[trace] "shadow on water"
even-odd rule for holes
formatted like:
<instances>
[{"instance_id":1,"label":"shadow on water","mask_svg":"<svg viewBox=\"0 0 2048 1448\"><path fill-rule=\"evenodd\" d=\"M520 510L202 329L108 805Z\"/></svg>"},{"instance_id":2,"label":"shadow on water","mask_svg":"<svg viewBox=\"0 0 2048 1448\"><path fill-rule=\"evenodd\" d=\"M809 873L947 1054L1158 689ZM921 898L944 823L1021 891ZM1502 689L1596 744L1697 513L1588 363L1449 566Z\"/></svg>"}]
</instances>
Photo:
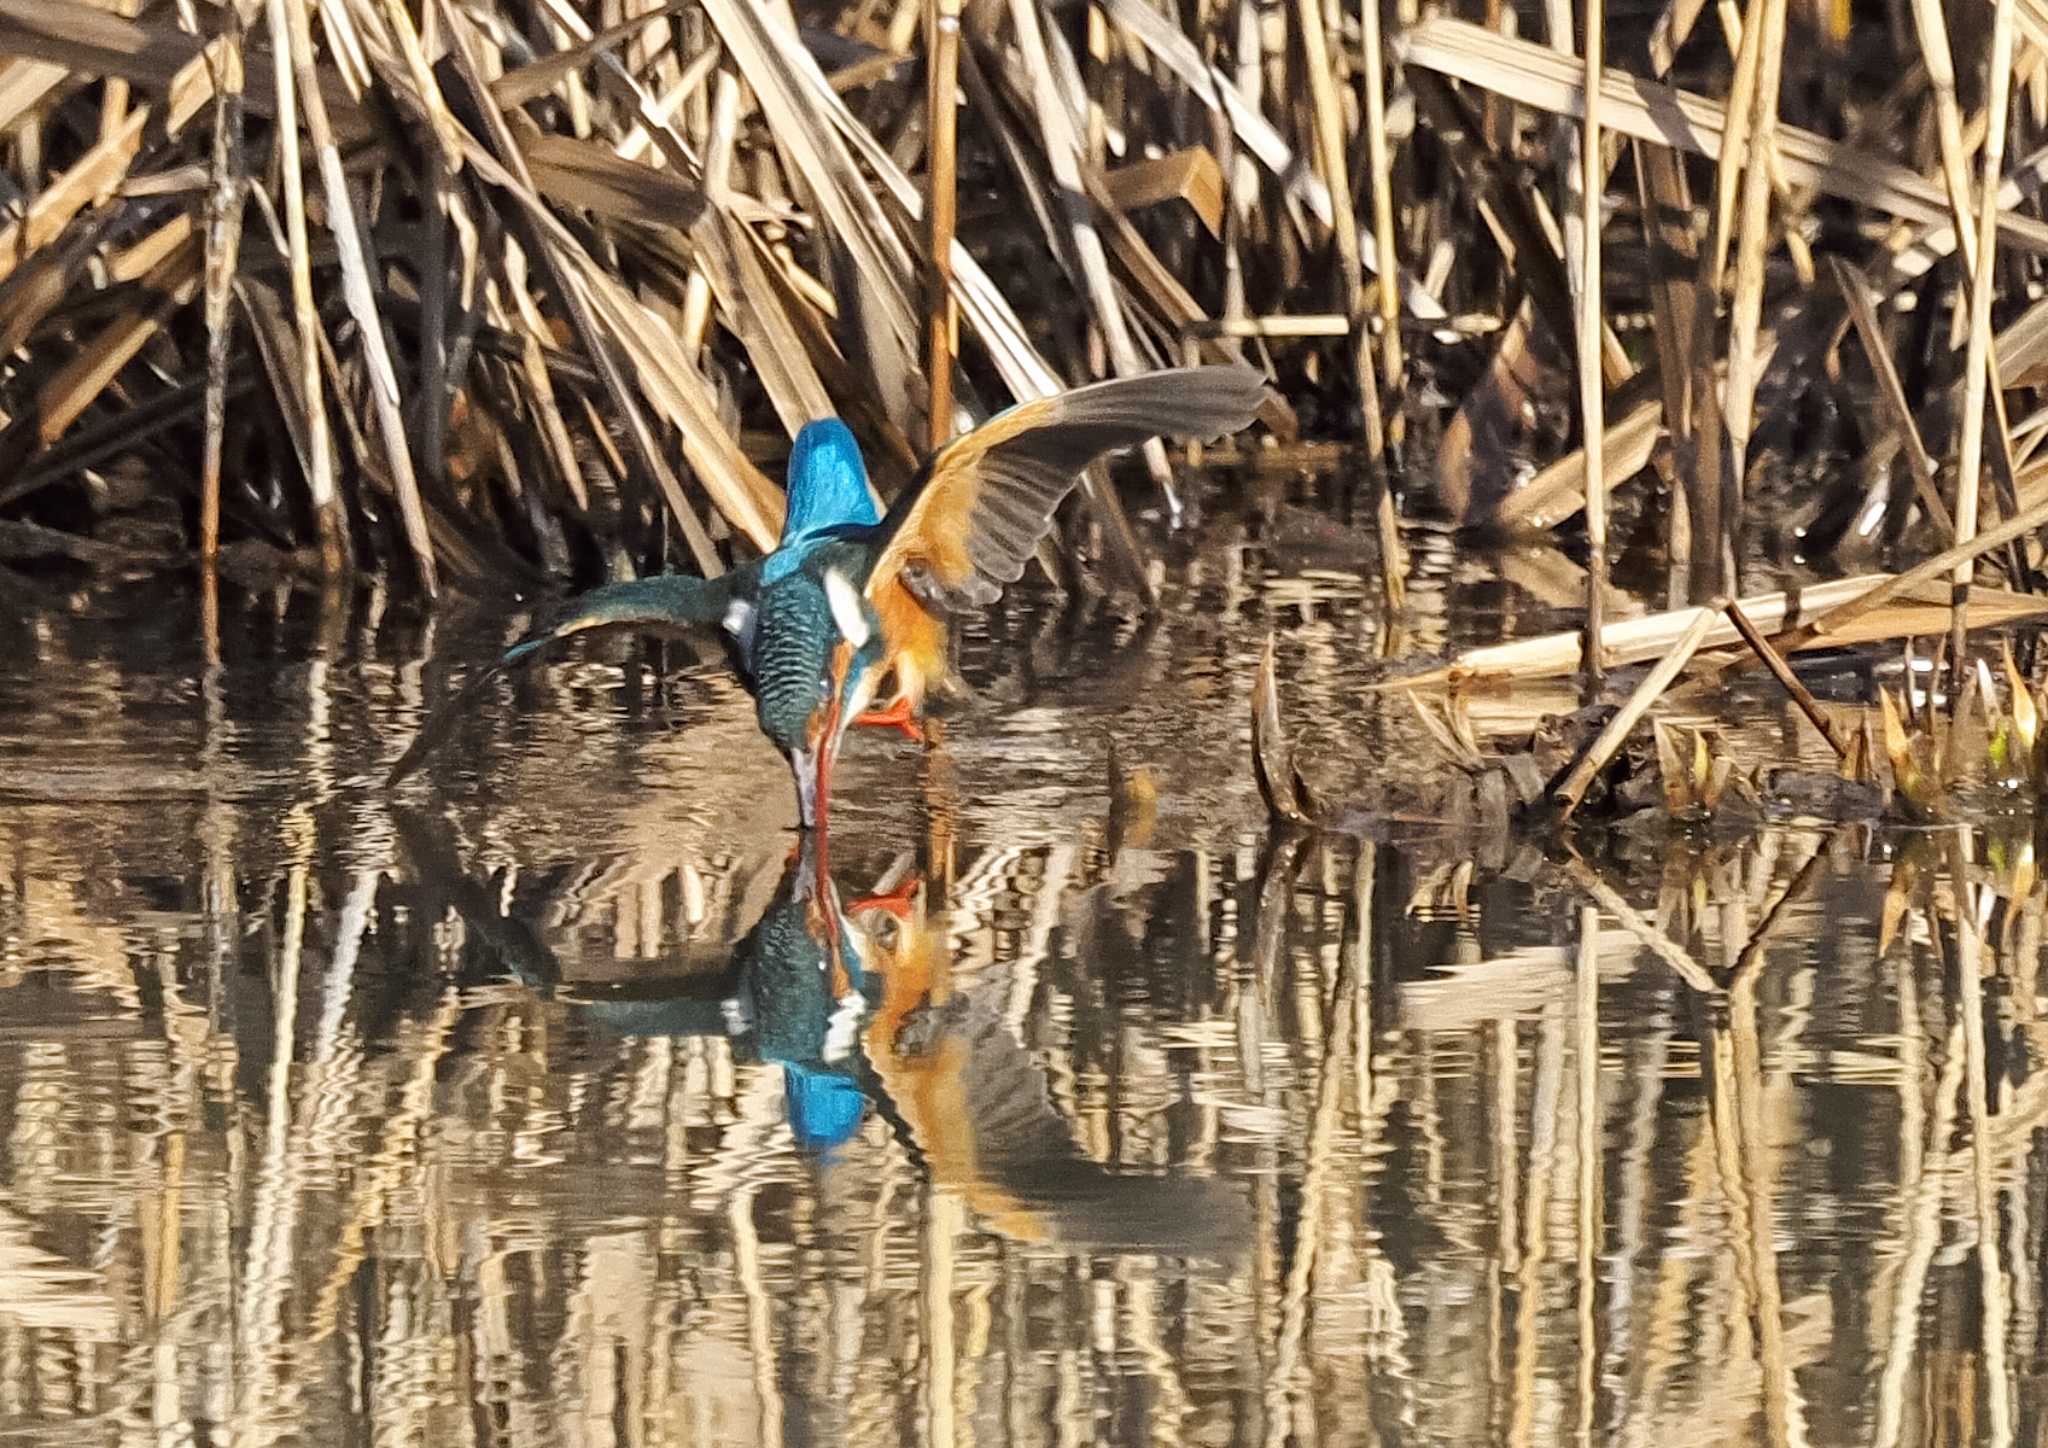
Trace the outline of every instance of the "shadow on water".
<instances>
[{"instance_id":1,"label":"shadow on water","mask_svg":"<svg viewBox=\"0 0 2048 1448\"><path fill-rule=\"evenodd\" d=\"M0 1440L403 1443L1206 1443L2031 1444L2044 1431L2043 890L2026 849L1981 838L1776 824L1732 838L1621 839L1587 857L1412 825L1394 842L1267 833L1246 764L1245 701L1267 627L1283 636L1295 713L1362 776L1435 767L1357 670L1376 629L1368 585L1320 565L1290 569L1229 544L1186 562L1159 624L1014 608L965 641L970 686L940 756L864 740L834 822L831 890L791 854L787 775L715 668L680 659L658 677L641 650L586 651L502 684L430 773L394 801L369 786L479 644L421 640L366 611L300 628L296 611L246 604L220 667L204 668L175 612L52 614L0 666ZM1420 538L1411 599L1419 648L1452 642L1446 616L1528 631L1540 599L1463 593L1458 559ZM1157 812L1111 808L1107 738L1157 787ZM1754 729L1794 731L1760 702Z\"/></svg>"}]
</instances>

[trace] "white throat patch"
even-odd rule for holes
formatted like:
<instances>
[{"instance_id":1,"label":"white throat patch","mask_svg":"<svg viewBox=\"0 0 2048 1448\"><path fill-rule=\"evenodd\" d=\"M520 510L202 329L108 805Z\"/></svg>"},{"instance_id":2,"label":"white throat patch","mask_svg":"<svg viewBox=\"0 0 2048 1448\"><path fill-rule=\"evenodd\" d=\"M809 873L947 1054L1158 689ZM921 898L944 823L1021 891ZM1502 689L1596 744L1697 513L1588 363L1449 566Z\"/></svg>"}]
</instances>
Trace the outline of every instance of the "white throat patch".
<instances>
[{"instance_id":1,"label":"white throat patch","mask_svg":"<svg viewBox=\"0 0 2048 1448\"><path fill-rule=\"evenodd\" d=\"M862 599L850 581L835 569L826 569L824 581L828 599L835 622L842 637L856 649L863 647L869 639L871 631Z\"/></svg>"}]
</instances>

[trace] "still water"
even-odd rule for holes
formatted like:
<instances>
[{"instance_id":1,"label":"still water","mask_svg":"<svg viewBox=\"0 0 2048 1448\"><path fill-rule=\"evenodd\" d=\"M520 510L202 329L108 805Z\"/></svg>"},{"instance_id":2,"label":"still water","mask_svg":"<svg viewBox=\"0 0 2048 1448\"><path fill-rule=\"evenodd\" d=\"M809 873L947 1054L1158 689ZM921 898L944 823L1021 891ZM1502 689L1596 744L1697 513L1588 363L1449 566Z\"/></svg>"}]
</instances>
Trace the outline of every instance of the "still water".
<instances>
[{"instance_id":1,"label":"still water","mask_svg":"<svg viewBox=\"0 0 2048 1448\"><path fill-rule=\"evenodd\" d=\"M230 595L217 665L202 656L197 606L144 587L63 599L0 632L0 1441L60 1444L1645 1444L2038 1444L2044 1431L2043 1235L2048 1226L2041 887L1977 843L1787 825L1709 840L1627 839L1581 860L1412 819L1321 841L1269 834L1247 767L1249 680L1271 627L1313 766L1348 790L1444 770L1401 707L1364 687L1383 629L1344 539L1254 545L1226 529L1169 571L1163 620L1020 603L969 632L947 739L931 758L888 735L855 739L835 802L829 895L797 858L788 778L714 659L585 646L507 685L395 799L376 785L426 709L521 622L483 612L426 627L369 597L324 612L312 595ZM1559 558L1474 562L1421 537L1404 652L1539 626ZM1798 731L1764 698L1750 709L1772 740Z\"/></svg>"}]
</instances>

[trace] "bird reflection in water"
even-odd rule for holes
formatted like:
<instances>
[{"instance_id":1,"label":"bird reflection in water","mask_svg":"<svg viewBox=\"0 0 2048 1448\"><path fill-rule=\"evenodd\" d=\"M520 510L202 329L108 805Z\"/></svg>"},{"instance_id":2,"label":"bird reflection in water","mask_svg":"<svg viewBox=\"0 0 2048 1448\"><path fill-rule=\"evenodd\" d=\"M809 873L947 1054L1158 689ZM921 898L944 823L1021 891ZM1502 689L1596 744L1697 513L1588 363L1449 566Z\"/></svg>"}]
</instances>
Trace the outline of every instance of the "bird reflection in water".
<instances>
[{"instance_id":1,"label":"bird reflection in water","mask_svg":"<svg viewBox=\"0 0 2048 1448\"><path fill-rule=\"evenodd\" d=\"M807 835L792 852L776 894L750 930L711 968L651 971L624 985L593 987L568 980L553 952L527 922L500 909L496 892L463 872L443 834L408 814L400 827L424 886L445 896L479 944L479 972L510 975L610 1034L653 1037L725 1037L738 1059L781 1066L788 1123L797 1146L825 1162L862 1127L872 1104L937 1186L964 1199L989 1229L1014 1240L1076 1252L1139 1253L1227 1262L1240 1258L1251 1231L1250 1205L1242 1187L1226 1181L1101 1162L1084 1152L1051 1096L1046 1068L1004 1020L1010 981L1000 968L956 981L943 912L928 909L926 884L912 873L886 892L843 902L831 877L816 870Z\"/></svg>"}]
</instances>

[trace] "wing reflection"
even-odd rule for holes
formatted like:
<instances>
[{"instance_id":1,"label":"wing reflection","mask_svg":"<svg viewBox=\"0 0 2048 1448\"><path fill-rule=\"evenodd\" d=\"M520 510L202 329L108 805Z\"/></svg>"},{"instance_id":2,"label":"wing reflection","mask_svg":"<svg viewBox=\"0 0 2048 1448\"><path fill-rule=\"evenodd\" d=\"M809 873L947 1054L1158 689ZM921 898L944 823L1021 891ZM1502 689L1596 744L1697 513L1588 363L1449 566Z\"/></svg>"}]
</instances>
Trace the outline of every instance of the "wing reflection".
<instances>
[{"instance_id":1,"label":"wing reflection","mask_svg":"<svg viewBox=\"0 0 2048 1448\"><path fill-rule=\"evenodd\" d=\"M1047 1070L1003 1018L1009 982L1000 970L956 986L944 928L910 901L897 908L893 942L874 948L882 985L880 1001L862 1036L865 1058L884 1099L935 1182L959 1192L995 1231L1014 1238L1072 1249L1235 1260L1250 1235L1250 1204L1238 1186L1221 1180L1149 1172L1105 1164L1084 1153L1050 1096Z\"/></svg>"},{"instance_id":2,"label":"wing reflection","mask_svg":"<svg viewBox=\"0 0 2048 1448\"><path fill-rule=\"evenodd\" d=\"M835 885L817 875L806 838L789 860L777 892L755 924L721 959L681 953L658 959L627 984L599 986L578 983L532 925L502 909L492 888L465 873L443 834L416 816L400 826L423 886L452 906L479 947L473 954L480 974L512 976L601 1029L626 1036L725 1036L738 1058L782 1067L788 1123L799 1147L825 1157L860 1130L870 1101L940 1187L959 1193L993 1231L1017 1240L1079 1252L1140 1253L1230 1261L1239 1257L1252 1229L1244 1190L1229 1182L1101 1162L1084 1151L1052 1097L1046 1068L1004 1020L1009 973L996 968L956 982L943 914L926 914L923 885L914 878L890 895L842 903Z\"/></svg>"}]
</instances>

